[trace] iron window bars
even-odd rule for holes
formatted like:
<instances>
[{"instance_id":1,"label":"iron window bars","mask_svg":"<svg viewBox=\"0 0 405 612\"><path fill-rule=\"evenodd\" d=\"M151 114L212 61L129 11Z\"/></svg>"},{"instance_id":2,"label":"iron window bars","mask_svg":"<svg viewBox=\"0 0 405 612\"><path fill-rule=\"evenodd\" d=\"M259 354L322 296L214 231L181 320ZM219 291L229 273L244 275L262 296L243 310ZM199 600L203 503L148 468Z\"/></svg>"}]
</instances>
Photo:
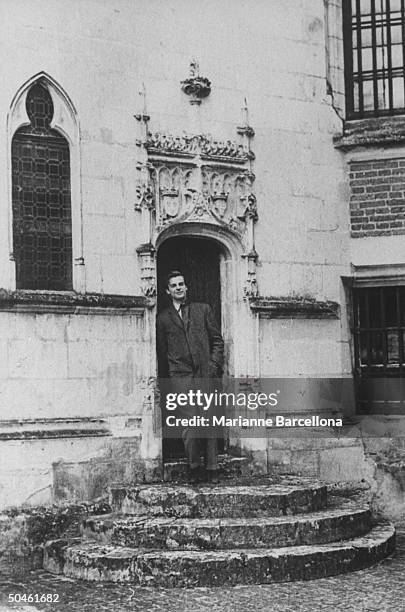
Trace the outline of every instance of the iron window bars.
<instances>
[{"instance_id":1,"label":"iron window bars","mask_svg":"<svg viewBox=\"0 0 405 612\"><path fill-rule=\"evenodd\" d=\"M355 119L405 113L405 0L343 0L343 15L345 70L346 112L347 119Z\"/></svg>"},{"instance_id":2,"label":"iron window bars","mask_svg":"<svg viewBox=\"0 0 405 612\"><path fill-rule=\"evenodd\" d=\"M353 290L356 393L359 413L403 414L405 407L405 354L404 350L405 342L405 286L385 286L377 287L357 288Z\"/></svg>"},{"instance_id":3,"label":"iron window bars","mask_svg":"<svg viewBox=\"0 0 405 612\"><path fill-rule=\"evenodd\" d=\"M353 294L354 320L355 362L356 373L360 376L396 376L403 375L405 371L405 356L404 352L405 338L405 286L385 286L381 287L355 288Z\"/></svg>"}]
</instances>

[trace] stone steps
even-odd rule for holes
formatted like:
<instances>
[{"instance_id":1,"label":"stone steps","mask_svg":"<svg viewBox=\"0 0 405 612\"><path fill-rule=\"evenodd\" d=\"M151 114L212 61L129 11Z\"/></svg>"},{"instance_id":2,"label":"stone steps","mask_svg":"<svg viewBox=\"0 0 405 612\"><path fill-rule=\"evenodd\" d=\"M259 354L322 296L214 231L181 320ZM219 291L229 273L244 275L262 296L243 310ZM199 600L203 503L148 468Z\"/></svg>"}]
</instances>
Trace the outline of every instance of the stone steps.
<instances>
[{"instance_id":1,"label":"stone steps","mask_svg":"<svg viewBox=\"0 0 405 612\"><path fill-rule=\"evenodd\" d=\"M382 559L393 551L395 544L395 528L389 524L376 525L367 535L334 543L309 546L295 546L274 548L217 550L213 551L152 551L87 542L78 544L66 542L51 542L46 545L44 567L54 572L62 572L68 577L94 581L127 582L141 586L178 587L231 586L239 584L265 584L276 582L319 578L364 568Z\"/></svg>"},{"instance_id":2,"label":"stone steps","mask_svg":"<svg viewBox=\"0 0 405 612\"><path fill-rule=\"evenodd\" d=\"M286 480L285 483L271 484L271 479L261 479L262 484L255 484L253 479L250 485L228 485L191 487L187 486L154 485L118 486L111 488L110 505L113 511L125 514L138 515L198 518L228 518L290 515L305 512L309 512L325 508L327 501L327 487L318 482L308 479L301 481L297 479Z\"/></svg>"},{"instance_id":3,"label":"stone steps","mask_svg":"<svg viewBox=\"0 0 405 612\"><path fill-rule=\"evenodd\" d=\"M374 525L365 495L353 494L343 489L345 495L328 493L326 485L312 478L272 476L242 476L222 481L219 485L195 486L169 483L134 485L114 485L110 491L110 514L87 516L82 522L81 537L50 541L44 547L44 568L53 573L62 573L69 577L93 581L126 582L142 586L181 587L255 584L316 578L333 575L366 567L390 554L395 547L395 528L389 524Z\"/></svg>"},{"instance_id":4,"label":"stone steps","mask_svg":"<svg viewBox=\"0 0 405 612\"><path fill-rule=\"evenodd\" d=\"M286 517L203 518L173 518L159 517L152 519L146 516L142 517L103 515L83 519L82 536L86 539L117 546L176 550L185 549L217 550L221 549L279 547L310 545L332 542L364 535L371 529L371 513L367 507L357 507L354 503L347 500L339 500L338 507Z\"/></svg>"}]
</instances>

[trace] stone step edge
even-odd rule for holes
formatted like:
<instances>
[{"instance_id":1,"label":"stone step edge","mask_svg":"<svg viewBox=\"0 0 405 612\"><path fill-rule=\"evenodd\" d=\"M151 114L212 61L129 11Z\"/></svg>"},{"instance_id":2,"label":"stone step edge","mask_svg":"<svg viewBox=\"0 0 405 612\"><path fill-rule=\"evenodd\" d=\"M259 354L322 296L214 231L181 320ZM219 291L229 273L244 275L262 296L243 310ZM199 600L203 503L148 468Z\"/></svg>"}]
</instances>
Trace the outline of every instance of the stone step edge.
<instances>
[{"instance_id":1,"label":"stone step edge","mask_svg":"<svg viewBox=\"0 0 405 612\"><path fill-rule=\"evenodd\" d=\"M176 483L163 481L155 482L135 482L131 483L118 481L111 483L108 487L108 491L127 489L127 490L143 488L143 489L160 487L163 490L200 490L206 488L211 488L222 489L226 487L264 487L294 487L302 489L319 488L321 487L329 490L331 485L315 477L299 476L292 474L261 474L259 475L242 476L230 481L227 477L223 482L220 478L219 484L215 486L205 483L201 483L197 485L192 485L186 482L182 483Z\"/></svg>"},{"instance_id":2,"label":"stone step edge","mask_svg":"<svg viewBox=\"0 0 405 612\"><path fill-rule=\"evenodd\" d=\"M220 465L239 464L244 464L249 462L249 458L245 456L239 456L224 454L220 454L218 457L218 462ZM163 465L168 467L175 466L188 466L188 462L186 458L179 458L177 459L163 460ZM202 463L205 457L201 456Z\"/></svg>"},{"instance_id":3,"label":"stone step edge","mask_svg":"<svg viewBox=\"0 0 405 612\"><path fill-rule=\"evenodd\" d=\"M272 525L278 525L304 523L317 520L318 521L333 518L354 517L358 515L369 514L371 520L371 511L367 503L361 506L355 505L349 500L339 500L342 502L337 506L310 512L290 515L259 517L254 516L250 517L236 517L208 518L190 517L152 517L148 515L140 515L136 516L117 513L94 515L82 518L82 527L92 522L97 522L105 525L107 522L106 529L118 524L131 524L131 522L136 526L146 525L147 527L158 526L198 526L202 528L213 526L240 526L249 527L250 522L253 527L259 520L261 524Z\"/></svg>"},{"instance_id":4,"label":"stone step edge","mask_svg":"<svg viewBox=\"0 0 405 612\"><path fill-rule=\"evenodd\" d=\"M153 484L144 484L124 485L115 487L111 487L111 491L117 492L121 491L143 493L148 492L162 495L173 494L177 496L182 495L192 500L199 495L213 495L224 496L228 494L235 495L254 495L255 493L259 496L280 496L289 495L295 492L312 492L327 491L326 485L302 486L289 484L285 485L281 484L250 484L252 485L228 484L207 486L195 485L179 485L169 486L151 483Z\"/></svg>"},{"instance_id":5,"label":"stone step edge","mask_svg":"<svg viewBox=\"0 0 405 612\"><path fill-rule=\"evenodd\" d=\"M263 584L296 580L306 580L335 575L368 567L392 553L395 547L395 527L389 523L382 523L377 525L365 536L328 544L262 549L252 549L217 551L169 551L147 552L131 548L109 546L60 540L48 542L45 547L44 568L52 573L62 573L69 577L93 581L129 582L141 586L184 587L211 586L246 584ZM52 553L59 555L56 559Z\"/></svg>"},{"instance_id":6,"label":"stone step edge","mask_svg":"<svg viewBox=\"0 0 405 612\"><path fill-rule=\"evenodd\" d=\"M194 487L190 486L136 485L117 487L111 488L109 502L113 511L130 515L151 514L151 515L184 516L217 517L255 515L266 513L280 515L285 515L327 508L327 487L318 483L311 485L298 483L293 485L278 484L274 485L264 484L247 486L235 485Z\"/></svg>"},{"instance_id":7,"label":"stone step edge","mask_svg":"<svg viewBox=\"0 0 405 612\"><path fill-rule=\"evenodd\" d=\"M338 507L309 513L278 517L214 518L171 518L163 517L151 518L147 516L133 518L123 515L102 515L83 518L81 529L82 538L89 541L125 546L140 546L151 549L161 548L165 550L195 549L218 550L222 549L255 547L264 548L274 545L287 547L305 544L326 543L331 541L363 535L371 529L371 511L367 506L355 508L353 503L348 502Z\"/></svg>"},{"instance_id":8,"label":"stone step edge","mask_svg":"<svg viewBox=\"0 0 405 612\"><path fill-rule=\"evenodd\" d=\"M354 516L366 512L371 512L368 507L363 507L350 510L342 508L339 514L337 508L321 510L307 513L301 513L293 515L272 516L264 517L237 517L205 518L193 517L189 518L185 517L151 517L147 515L141 515L137 516L115 513L103 515L95 515L91 517L86 517L83 521L87 523L93 520L106 521L111 521L127 523L132 520L134 524L163 525L208 525L230 525L234 526L239 525L247 526L250 522L253 524L259 520L263 523L270 524L288 524L313 520L325 518L335 518L346 516Z\"/></svg>"},{"instance_id":9,"label":"stone step edge","mask_svg":"<svg viewBox=\"0 0 405 612\"><path fill-rule=\"evenodd\" d=\"M258 472L257 467L255 467L247 457L243 456L221 455L218 458L219 470L223 479L228 480L240 476L247 477ZM183 482L187 481L188 475L188 462L184 457L163 462L163 480L166 482ZM204 458L201 456L201 465L204 465Z\"/></svg>"}]
</instances>

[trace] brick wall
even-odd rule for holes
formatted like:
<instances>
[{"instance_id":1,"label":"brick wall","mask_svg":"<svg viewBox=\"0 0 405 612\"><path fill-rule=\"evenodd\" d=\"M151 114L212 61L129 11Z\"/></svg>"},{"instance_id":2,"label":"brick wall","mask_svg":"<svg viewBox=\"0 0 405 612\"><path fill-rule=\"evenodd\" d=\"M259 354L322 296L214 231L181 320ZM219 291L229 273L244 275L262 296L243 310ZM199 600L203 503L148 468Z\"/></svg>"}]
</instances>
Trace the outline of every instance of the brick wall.
<instances>
[{"instance_id":1,"label":"brick wall","mask_svg":"<svg viewBox=\"0 0 405 612\"><path fill-rule=\"evenodd\" d=\"M392 159L357 162L350 163L350 183L351 191L350 202L351 224L351 234L353 238L388 235L405 234L405 158L400 159Z\"/></svg>"}]
</instances>

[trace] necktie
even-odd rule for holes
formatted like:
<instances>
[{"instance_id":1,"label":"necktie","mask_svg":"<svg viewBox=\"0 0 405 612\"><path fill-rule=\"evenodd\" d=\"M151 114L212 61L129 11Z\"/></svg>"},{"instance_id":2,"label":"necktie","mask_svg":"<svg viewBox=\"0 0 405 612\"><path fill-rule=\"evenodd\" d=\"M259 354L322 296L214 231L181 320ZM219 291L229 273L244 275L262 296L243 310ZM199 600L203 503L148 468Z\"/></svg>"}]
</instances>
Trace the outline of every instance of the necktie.
<instances>
[{"instance_id":1,"label":"necktie","mask_svg":"<svg viewBox=\"0 0 405 612\"><path fill-rule=\"evenodd\" d=\"M182 304L180 308L179 313L182 319L184 326L187 326L187 315L186 304Z\"/></svg>"}]
</instances>

